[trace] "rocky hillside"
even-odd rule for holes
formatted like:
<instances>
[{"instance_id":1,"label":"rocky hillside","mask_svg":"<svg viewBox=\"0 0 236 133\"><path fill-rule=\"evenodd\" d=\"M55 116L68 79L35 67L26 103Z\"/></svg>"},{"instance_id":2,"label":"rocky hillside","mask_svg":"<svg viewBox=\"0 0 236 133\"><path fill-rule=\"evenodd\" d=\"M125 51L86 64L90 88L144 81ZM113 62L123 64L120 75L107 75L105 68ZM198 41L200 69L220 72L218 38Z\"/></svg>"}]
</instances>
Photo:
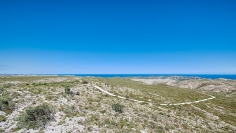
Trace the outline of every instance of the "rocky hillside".
<instances>
[{"instance_id":1,"label":"rocky hillside","mask_svg":"<svg viewBox=\"0 0 236 133\"><path fill-rule=\"evenodd\" d=\"M214 80L208 79L182 79L181 77L181 79L170 77L163 78L162 76L162 78L145 79L135 78L131 79L133 80L142 82L146 84L164 84L172 86L176 86L181 88L198 89L202 90L215 92L220 93L230 93L236 91L236 82L235 80L223 79L218 79Z\"/></svg>"},{"instance_id":2,"label":"rocky hillside","mask_svg":"<svg viewBox=\"0 0 236 133\"><path fill-rule=\"evenodd\" d=\"M155 80L150 84L146 84L128 79L122 78L89 78L48 76L27 76L15 77L0 77L0 132L8 133L13 132L47 133L60 132L65 133L72 132L76 133L81 132L105 132L109 133L118 132L148 133L165 132L236 132L236 100L236 95L232 93L234 89L230 88L226 91L219 92L232 92L229 94L210 93L217 89L206 89L211 92L200 91L207 87L210 88L208 83L216 82L212 88L221 88L221 85L235 86L235 81L227 81L221 80L213 81L200 79L185 81L170 81L167 79L162 82ZM209 95L213 95L217 98L193 104L187 104L174 106L170 103L183 102L189 102L209 98ZM97 86L117 96L111 96L97 89L93 86ZM135 99L145 101L141 103L130 100ZM166 85L152 83L162 83L167 81ZM152 80L145 80L145 83L151 81ZM118 97L119 96L125 97L125 99ZM165 102L165 106L161 105Z\"/></svg>"}]
</instances>

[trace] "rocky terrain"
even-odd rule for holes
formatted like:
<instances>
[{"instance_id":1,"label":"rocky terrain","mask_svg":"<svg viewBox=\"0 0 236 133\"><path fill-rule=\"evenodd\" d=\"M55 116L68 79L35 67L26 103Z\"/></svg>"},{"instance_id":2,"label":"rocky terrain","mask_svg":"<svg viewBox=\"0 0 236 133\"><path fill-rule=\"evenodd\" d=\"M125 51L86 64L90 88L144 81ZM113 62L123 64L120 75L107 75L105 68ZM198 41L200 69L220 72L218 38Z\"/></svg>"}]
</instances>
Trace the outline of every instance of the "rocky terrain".
<instances>
[{"instance_id":1,"label":"rocky terrain","mask_svg":"<svg viewBox=\"0 0 236 133\"><path fill-rule=\"evenodd\" d=\"M181 79L169 77L164 78L162 77L163 78L146 79L138 78L134 78L131 80L138 81L143 82L143 83L151 85L154 84L164 84L172 86L176 86L181 88L198 89L202 90L215 92L222 93L230 93L235 91L236 89L236 82L235 80L223 79L218 79L214 80L210 79L189 79L185 79L179 78Z\"/></svg>"},{"instance_id":2,"label":"rocky terrain","mask_svg":"<svg viewBox=\"0 0 236 133\"><path fill-rule=\"evenodd\" d=\"M0 132L8 133L15 132L20 133L24 132L35 133L56 133L60 132L64 133L91 132L104 132L108 133L119 132L147 133L166 132L236 132L236 95L235 93L236 81L219 79L218 80L198 79L192 79L180 80L171 78L147 79L105 78L80 77L38 76L11 76L4 79L3 75L0 79ZM197 103L193 103L181 105L173 105L173 103L188 102L211 98L210 95L216 98ZM116 96L109 95L110 93Z\"/></svg>"}]
</instances>

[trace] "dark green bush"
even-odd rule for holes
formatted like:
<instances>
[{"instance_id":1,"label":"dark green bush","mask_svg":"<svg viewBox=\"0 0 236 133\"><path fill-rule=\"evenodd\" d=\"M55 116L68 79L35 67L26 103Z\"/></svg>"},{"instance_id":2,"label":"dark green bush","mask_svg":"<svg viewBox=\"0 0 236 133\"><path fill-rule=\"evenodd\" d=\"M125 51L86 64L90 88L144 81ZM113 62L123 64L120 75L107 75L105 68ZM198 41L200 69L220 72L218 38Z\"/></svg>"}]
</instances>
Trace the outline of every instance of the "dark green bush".
<instances>
[{"instance_id":1,"label":"dark green bush","mask_svg":"<svg viewBox=\"0 0 236 133\"><path fill-rule=\"evenodd\" d=\"M82 84L88 84L88 81L84 80L83 79Z\"/></svg>"},{"instance_id":2,"label":"dark green bush","mask_svg":"<svg viewBox=\"0 0 236 133\"><path fill-rule=\"evenodd\" d=\"M11 98L7 95L2 95L4 96L0 97L0 110L3 111L8 114L12 112L14 110L15 106L15 105L11 100Z\"/></svg>"},{"instance_id":3,"label":"dark green bush","mask_svg":"<svg viewBox=\"0 0 236 133\"><path fill-rule=\"evenodd\" d=\"M8 84L4 84L4 88L9 88L13 85L9 83Z\"/></svg>"},{"instance_id":4,"label":"dark green bush","mask_svg":"<svg viewBox=\"0 0 236 133\"><path fill-rule=\"evenodd\" d=\"M0 94L4 92L4 87L0 87Z\"/></svg>"},{"instance_id":5,"label":"dark green bush","mask_svg":"<svg viewBox=\"0 0 236 133\"><path fill-rule=\"evenodd\" d=\"M123 111L124 106L118 103L117 104L113 104L112 107L113 110L117 112L122 113Z\"/></svg>"},{"instance_id":6,"label":"dark green bush","mask_svg":"<svg viewBox=\"0 0 236 133\"><path fill-rule=\"evenodd\" d=\"M65 93L67 94L71 94L70 88L67 86L65 88Z\"/></svg>"},{"instance_id":7,"label":"dark green bush","mask_svg":"<svg viewBox=\"0 0 236 133\"><path fill-rule=\"evenodd\" d=\"M50 106L46 104L42 104L42 105L34 107L30 107L27 109L26 109L25 113L21 114L18 119L18 127L21 128L25 128L29 129L31 128L36 129L43 126L47 124L47 122L53 119L53 111L50 107Z\"/></svg>"},{"instance_id":8,"label":"dark green bush","mask_svg":"<svg viewBox=\"0 0 236 133\"><path fill-rule=\"evenodd\" d=\"M6 117L2 115L0 115L0 122L2 122L6 121Z\"/></svg>"}]
</instances>

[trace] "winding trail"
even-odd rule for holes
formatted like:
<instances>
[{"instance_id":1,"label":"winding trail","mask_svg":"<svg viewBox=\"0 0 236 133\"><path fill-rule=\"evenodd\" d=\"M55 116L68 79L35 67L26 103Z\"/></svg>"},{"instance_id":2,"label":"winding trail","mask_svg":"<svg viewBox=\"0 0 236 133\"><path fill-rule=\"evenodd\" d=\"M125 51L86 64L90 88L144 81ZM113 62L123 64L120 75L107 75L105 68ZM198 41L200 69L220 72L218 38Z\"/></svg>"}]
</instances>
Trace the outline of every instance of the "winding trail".
<instances>
[{"instance_id":1,"label":"winding trail","mask_svg":"<svg viewBox=\"0 0 236 133\"><path fill-rule=\"evenodd\" d=\"M167 104L158 104L163 106L174 105L172 106L183 105L190 104L202 102L216 98L214 96L208 95L211 97L209 98L204 99L191 102L183 102L179 103ZM116 95L109 92L105 90L98 86L92 86L94 87L102 92L103 92L111 96L114 96L115 98L115 96L122 99L127 99L131 101L142 103L146 101L135 100L137 99L132 99ZM148 102L146 103L150 103L152 102ZM206 93L205 95L207 95Z\"/></svg>"}]
</instances>

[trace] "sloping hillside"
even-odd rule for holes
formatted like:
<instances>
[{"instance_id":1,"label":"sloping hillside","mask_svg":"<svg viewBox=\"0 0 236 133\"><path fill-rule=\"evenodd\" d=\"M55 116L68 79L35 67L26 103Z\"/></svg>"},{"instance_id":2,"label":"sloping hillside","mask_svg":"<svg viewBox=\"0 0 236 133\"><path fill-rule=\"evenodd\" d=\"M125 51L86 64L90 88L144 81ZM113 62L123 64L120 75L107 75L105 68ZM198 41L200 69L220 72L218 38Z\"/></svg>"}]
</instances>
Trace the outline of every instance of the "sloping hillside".
<instances>
[{"instance_id":1,"label":"sloping hillside","mask_svg":"<svg viewBox=\"0 0 236 133\"><path fill-rule=\"evenodd\" d=\"M50 77L44 76L15 77L7 77L6 82L3 77L0 77L0 132L36 132L54 133L63 132L65 133L70 132L134 132L188 132L236 132L236 96L234 91L223 93L216 93L210 90L204 91L203 86L193 89L187 87L181 88L180 82L169 85L164 83L158 84L149 84L124 78L94 78L64 77L52 76ZM211 95L216 98L196 103L191 102L209 98ZM117 96L111 96L94 87L95 86ZM174 105L174 103L190 103L181 105ZM140 100L144 102L136 102L130 99ZM234 85L236 81L229 81ZM188 80L181 82L188 83ZM210 82L202 80L200 82ZM189 80L190 84L194 81ZM224 84L229 83L226 80Z\"/></svg>"}]
</instances>

